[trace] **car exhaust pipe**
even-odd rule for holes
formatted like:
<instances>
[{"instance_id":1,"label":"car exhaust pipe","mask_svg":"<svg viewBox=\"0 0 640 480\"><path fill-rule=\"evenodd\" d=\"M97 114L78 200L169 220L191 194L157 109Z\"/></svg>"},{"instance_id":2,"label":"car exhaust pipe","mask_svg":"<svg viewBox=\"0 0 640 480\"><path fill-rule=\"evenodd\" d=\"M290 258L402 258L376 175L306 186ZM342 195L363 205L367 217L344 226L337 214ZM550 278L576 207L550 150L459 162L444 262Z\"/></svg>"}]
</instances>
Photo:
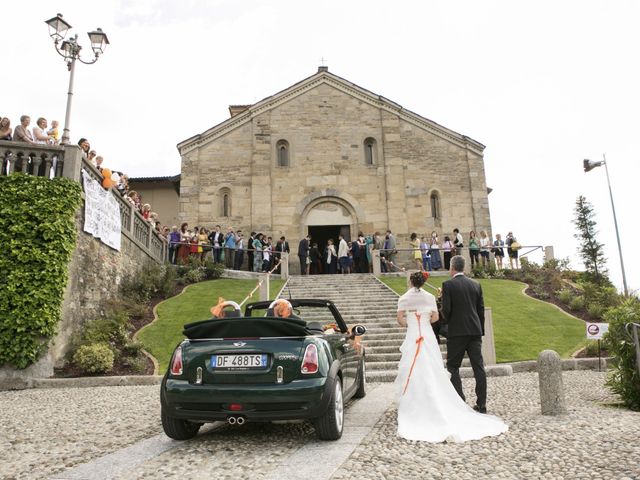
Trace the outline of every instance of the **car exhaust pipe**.
<instances>
[{"instance_id":1,"label":"car exhaust pipe","mask_svg":"<svg viewBox=\"0 0 640 480\"><path fill-rule=\"evenodd\" d=\"M245 422L245 421L244 417L238 417L236 421L239 426L244 424Z\"/></svg>"},{"instance_id":2,"label":"car exhaust pipe","mask_svg":"<svg viewBox=\"0 0 640 480\"><path fill-rule=\"evenodd\" d=\"M229 425L235 425L237 420L236 421L236 417L231 416L229 417L228 417L227 421Z\"/></svg>"}]
</instances>

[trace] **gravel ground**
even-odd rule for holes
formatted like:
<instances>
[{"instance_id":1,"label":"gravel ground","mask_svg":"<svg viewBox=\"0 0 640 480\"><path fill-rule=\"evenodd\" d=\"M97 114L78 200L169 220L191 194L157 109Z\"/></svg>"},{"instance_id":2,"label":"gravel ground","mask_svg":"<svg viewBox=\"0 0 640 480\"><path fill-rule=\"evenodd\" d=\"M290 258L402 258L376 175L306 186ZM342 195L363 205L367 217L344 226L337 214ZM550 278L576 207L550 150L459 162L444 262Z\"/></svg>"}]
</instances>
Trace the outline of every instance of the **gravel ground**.
<instances>
[{"instance_id":1,"label":"gravel ground","mask_svg":"<svg viewBox=\"0 0 640 480\"><path fill-rule=\"evenodd\" d=\"M500 416L509 424L510 430L504 435L461 444L435 444L407 441L397 437L396 407L392 407L338 471L332 476L332 480L359 479L509 479L640 479L640 414L612 406L616 399L604 387L605 374L591 371L565 372L563 377L569 414L561 417L543 417L540 413L537 374L527 373L489 379L488 412ZM466 398L472 398L473 380L464 380Z\"/></svg>"},{"instance_id":2,"label":"gravel ground","mask_svg":"<svg viewBox=\"0 0 640 480\"><path fill-rule=\"evenodd\" d=\"M333 476L333 480L404 479L545 479L640 479L640 414L606 405L617 401L604 387L605 374L591 371L564 372L569 414L561 417L544 417L540 415L537 374L531 373L489 378L489 411L504 418L511 428L505 435L461 444L433 444L405 441L396 436L396 409L392 407ZM0 448L0 479L45 478L162 432L159 417L158 386L63 389L43 389L0 393ZM167 478L265 478L301 446L315 440L314 428L307 423L282 425L257 424L209 429L191 441L184 442L122 474L120 479ZM320 446L310 462L322 462L324 446ZM464 386L471 402L473 380L464 379ZM328 452L333 442L326 442Z\"/></svg>"},{"instance_id":3,"label":"gravel ground","mask_svg":"<svg viewBox=\"0 0 640 480\"><path fill-rule=\"evenodd\" d=\"M78 464L86 462L161 432L159 399L159 385L139 387L110 387L24 390L0 393L0 449L2 456L0 463L0 479L44 478Z\"/></svg>"}]
</instances>

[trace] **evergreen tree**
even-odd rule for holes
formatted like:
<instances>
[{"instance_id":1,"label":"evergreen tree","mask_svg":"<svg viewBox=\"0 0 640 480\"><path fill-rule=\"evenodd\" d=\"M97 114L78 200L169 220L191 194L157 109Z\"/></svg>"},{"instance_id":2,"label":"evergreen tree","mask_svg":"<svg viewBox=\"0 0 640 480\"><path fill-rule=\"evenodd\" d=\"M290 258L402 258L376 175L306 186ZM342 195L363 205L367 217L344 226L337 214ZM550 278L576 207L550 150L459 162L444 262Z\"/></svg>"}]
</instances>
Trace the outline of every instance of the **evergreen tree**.
<instances>
[{"instance_id":1,"label":"evergreen tree","mask_svg":"<svg viewBox=\"0 0 640 480\"><path fill-rule=\"evenodd\" d=\"M579 196L576 201L576 205L574 211L574 218L573 222L578 232L573 236L579 241L578 251L587 272L593 276L596 281L600 282L607 279L606 260L604 256L604 244L598 242L596 238L597 233L596 228L595 214L591 203L587 201L584 196Z\"/></svg>"}]
</instances>

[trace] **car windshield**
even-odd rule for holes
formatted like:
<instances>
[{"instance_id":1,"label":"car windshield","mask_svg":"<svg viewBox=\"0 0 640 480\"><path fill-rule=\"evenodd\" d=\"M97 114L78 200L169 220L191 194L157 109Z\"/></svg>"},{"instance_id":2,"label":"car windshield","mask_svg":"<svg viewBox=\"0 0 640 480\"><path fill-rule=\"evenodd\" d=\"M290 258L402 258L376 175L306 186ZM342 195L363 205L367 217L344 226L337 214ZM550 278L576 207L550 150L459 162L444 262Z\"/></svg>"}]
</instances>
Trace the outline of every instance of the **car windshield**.
<instances>
[{"instance_id":1,"label":"car windshield","mask_svg":"<svg viewBox=\"0 0 640 480\"><path fill-rule=\"evenodd\" d=\"M338 332L347 330L342 319L335 306L330 302L319 300L291 300L290 302L293 307L291 314L288 319L304 320L307 325L312 329L326 331L332 329ZM271 302L257 302L247 306L245 313L245 317L258 318L280 318L271 306Z\"/></svg>"}]
</instances>

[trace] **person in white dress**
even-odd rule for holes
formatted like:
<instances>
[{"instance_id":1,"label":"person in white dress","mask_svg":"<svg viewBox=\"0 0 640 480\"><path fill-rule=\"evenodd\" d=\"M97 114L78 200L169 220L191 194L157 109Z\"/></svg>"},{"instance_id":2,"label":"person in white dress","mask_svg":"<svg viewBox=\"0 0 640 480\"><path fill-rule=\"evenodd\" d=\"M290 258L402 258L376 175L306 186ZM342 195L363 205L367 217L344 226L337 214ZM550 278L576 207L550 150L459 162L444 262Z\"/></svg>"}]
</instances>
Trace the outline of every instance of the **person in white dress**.
<instances>
[{"instance_id":1,"label":"person in white dress","mask_svg":"<svg viewBox=\"0 0 640 480\"><path fill-rule=\"evenodd\" d=\"M479 439L489 436L496 436L507 431L508 427L502 420L494 416L476 412L462 400L451 383L449 374L444 365L439 346L431 326L439 318L435 297L421 288L425 281L422 272L416 272L410 276L412 287L399 298L397 320L400 325L407 327L406 337L400 349L402 354L396 381L399 396L398 405L398 435L402 438L436 443L443 442L460 442Z\"/></svg>"}]
</instances>

